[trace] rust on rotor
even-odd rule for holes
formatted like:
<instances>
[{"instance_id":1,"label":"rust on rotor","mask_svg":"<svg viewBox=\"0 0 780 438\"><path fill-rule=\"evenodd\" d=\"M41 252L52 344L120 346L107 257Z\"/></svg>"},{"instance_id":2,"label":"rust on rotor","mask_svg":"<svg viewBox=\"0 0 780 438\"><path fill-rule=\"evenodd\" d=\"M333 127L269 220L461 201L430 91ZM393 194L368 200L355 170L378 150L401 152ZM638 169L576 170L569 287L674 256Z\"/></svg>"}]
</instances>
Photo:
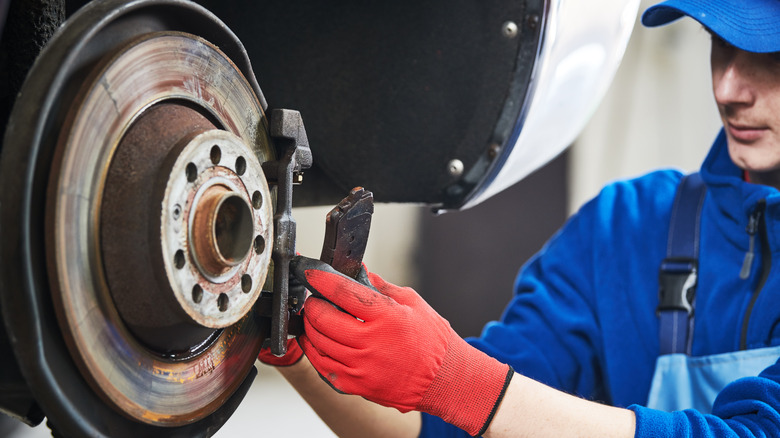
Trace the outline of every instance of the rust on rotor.
<instances>
[{"instance_id":1,"label":"rust on rotor","mask_svg":"<svg viewBox=\"0 0 780 438\"><path fill-rule=\"evenodd\" d=\"M233 135L217 129L206 117L186 105L173 101L152 106L138 118L120 142L107 174L101 211L101 248L109 290L121 317L136 337L153 350L169 356L195 354L194 347L203 348L216 329L229 326L245 315L253 303L257 287L263 283L267 259L262 250L250 251L256 240L269 238L270 212L253 209L253 198L264 197L261 185L262 171L250 151Z\"/></svg>"},{"instance_id":2,"label":"rust on rotor","mask_svg":"<svg viewBox=\"0 0 780 438\"><path fill-rule=\"evenodd\" d=\"M215 330L194 324L177 303L165 274L160 245L160 201L165 179L161 177L166 159L197 133L216 128L205 116L187 106L175 103L161 103L145 111L126 133L116 150L107 174L101 208L100 240L105 272L111 294L120 315L133 334L146 345L156 351L167 353L186 352L194 345L201 345Z\"/></svg>"},{"instance_id":3,"label":"rust on rotor","mask_svg":"<svg viewBox=\"0 0 780 438\"><path fill-rule=\"evenodd\" d=\"M68 348L81 373L94 391L119 412L142 423L166 426L187 425L214 412L241 384L256 358L263 338L263 329L250 312L270 267L270 251L262 244L273 237L271 199L260 163L274 158L262 110L256 95L239 70L215 46L196 36L175 32L158 32L138 37L104 59L86 80L63 123L49 187L51 200L47 208L47 253L53 304ZM217 250L198 252L191 243L202 236L191 233L194 217L200 214L215 216L205 231ZM202 258L220 260L219 254L232 265L223 275L213 275L198 262ZM216 184L230 189L220 202L199 204L199 197ZM251 214L251 232L245 231L249 223L241 212ZM254 197L267 201L254 206Z\"/></svg>"}]
</instances>

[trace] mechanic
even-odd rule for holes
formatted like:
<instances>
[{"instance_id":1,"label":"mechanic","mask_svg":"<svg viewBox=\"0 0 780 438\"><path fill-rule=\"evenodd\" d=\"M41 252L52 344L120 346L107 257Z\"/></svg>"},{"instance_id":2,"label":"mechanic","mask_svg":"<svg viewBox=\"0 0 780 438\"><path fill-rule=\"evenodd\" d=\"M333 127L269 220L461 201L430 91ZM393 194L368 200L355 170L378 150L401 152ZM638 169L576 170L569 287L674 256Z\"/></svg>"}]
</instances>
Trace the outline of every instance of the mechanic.
<instances>
[{"instance_id":1,"label":"mechanic","mask_svg":"<svg viewBox=\"0 0 780 438\"><path fill-rule=\"evenodd\" d=\"M770 265L780 253L780 0L669 0L649 8L641 19L645 26L661 26L686 14L701 23L712 36L711 65L714 96L724 125L699 171L707 190L698 222L698 276L692 326L683 331L691 336L690 350L664 354L666 324L659 322L659 266L666 256L675 195L684 175L675 170L659 170L635 179L611 184L586 205L522 269L515 283L515 294L500 321L487 324L480 338L464 341L412 289L397 287L366 271L355 282L320 262L298 256L290 268L314 295L305 304L305 333L282 359L261 353L261 360L280 366L280 371L338 436L521 436L780 436L780 273ZM687 326L688 311L678 328Z\"/></svg>"}]
</instances>

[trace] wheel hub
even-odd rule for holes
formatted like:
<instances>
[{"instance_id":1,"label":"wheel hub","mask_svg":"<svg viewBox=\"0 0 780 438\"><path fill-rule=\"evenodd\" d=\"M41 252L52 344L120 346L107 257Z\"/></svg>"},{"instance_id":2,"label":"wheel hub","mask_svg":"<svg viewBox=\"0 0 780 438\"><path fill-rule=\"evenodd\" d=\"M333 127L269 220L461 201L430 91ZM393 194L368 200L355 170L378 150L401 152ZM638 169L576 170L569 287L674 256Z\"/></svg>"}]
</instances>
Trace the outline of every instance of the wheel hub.
<instances>
[{"instance_id":1,"label":"wheel hub","mask_svg":"<svg viewBox=\"0 0 780 438\"><path fill-rule=\"evenodd\" d=\"M221 328L234 324L249 311L258 297L268 269L271 252L265 250L265 242L272 238L270 234L272 220L269 190L260 164L240 139L226 131L212 130L198 135L180 153L172 169L162 204L162 228L163 256L168 276L179 304L194 322L206 327ZM182 212L177 219L177 212L180 208Z\"/></svg>"}]
</instances>

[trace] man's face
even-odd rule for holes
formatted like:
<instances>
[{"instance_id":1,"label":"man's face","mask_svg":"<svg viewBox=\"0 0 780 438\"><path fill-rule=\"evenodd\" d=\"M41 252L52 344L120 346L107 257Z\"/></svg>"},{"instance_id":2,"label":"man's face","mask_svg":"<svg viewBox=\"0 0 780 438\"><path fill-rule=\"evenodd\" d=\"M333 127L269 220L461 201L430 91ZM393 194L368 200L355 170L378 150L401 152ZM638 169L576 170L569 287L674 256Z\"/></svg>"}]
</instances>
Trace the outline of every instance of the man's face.
<instances>
[{"instance_id":1,"label":"man's face","mask_svg":"<svg viewBox=\"0 0 780 438\"><path fill-rule=\"evenodd\" d=\"M732 160L739 167L747 171L755 182L771 183L780 179L780 53L760 54L743 51L732 46L713 35L711 55L711 66L714 95L727 136L729 153Z\"/></svg>"}]
</instances>

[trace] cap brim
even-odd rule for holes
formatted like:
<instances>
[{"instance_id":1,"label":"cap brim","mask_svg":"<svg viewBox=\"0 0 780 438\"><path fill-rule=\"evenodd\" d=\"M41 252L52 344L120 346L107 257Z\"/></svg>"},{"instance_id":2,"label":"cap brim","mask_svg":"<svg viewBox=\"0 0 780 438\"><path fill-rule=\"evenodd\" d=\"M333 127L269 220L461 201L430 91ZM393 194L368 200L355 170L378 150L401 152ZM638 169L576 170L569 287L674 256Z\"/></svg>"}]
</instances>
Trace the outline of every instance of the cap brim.
<instances>
[{"instance_id":1,"label":"cap brim","mask_svg":"<svg viewBox=\"0 0 780 438\"><path fill-rule=\"evenodd\" d=\"M642 17L642 24L649 27L660 26L676 20L684 16L689 16L730 44L745 51L763 53L780 51L780 0L754 0L750 2L739 2L732 0L668 0L647 9Z\"/></svg>"},{"instance_id":2,"label":"cap brim","mask_svg":"<svg viewBox=\"0 0 780 438\"><path fill-rule=\"evenodd\" d=\"M642 16L642 25L649 27L654 27L664 25L683 17L685 14L678 9L661 4L648 8Z\"/></svg>"}]
</instances>

